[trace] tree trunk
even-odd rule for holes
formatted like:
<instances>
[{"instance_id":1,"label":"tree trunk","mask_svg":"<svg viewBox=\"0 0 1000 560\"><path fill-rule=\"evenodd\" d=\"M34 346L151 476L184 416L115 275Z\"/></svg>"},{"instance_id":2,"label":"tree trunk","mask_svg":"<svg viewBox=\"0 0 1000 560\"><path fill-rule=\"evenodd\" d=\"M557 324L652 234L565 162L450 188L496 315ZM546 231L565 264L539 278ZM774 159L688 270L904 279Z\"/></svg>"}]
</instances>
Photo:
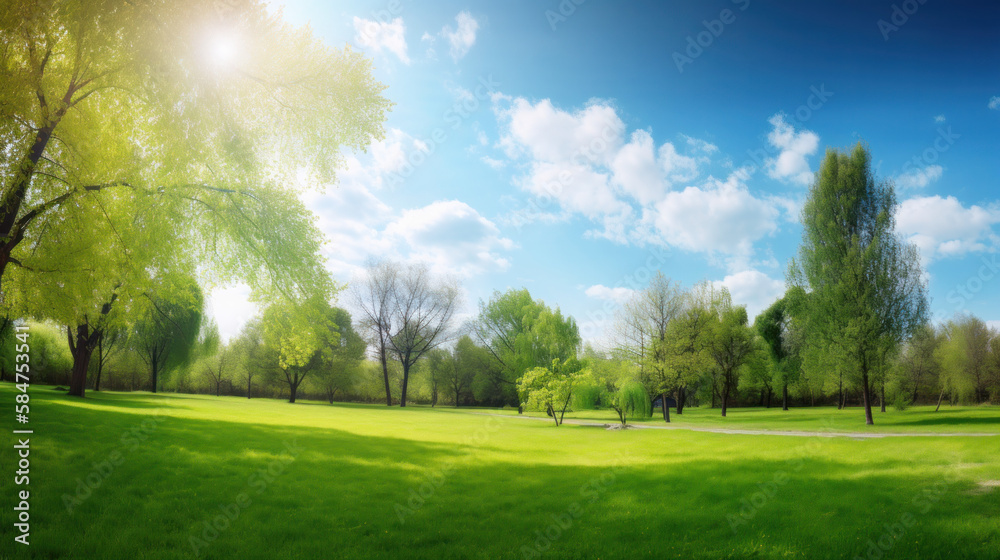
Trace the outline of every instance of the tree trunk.
<instances>
[{"instance_id":1,"label":"tree trunk","mask_svg":"<svg viewBox=\"0 0 1000 560\"><path fill-rule=\"evenodd\" d=\"M783 383L782 400L782 411L789 411L788 402L788 387L787 383Z\"/></svg>"},{"instance_id":2,"label":"tree trunk","mask_svg":"<svg viewBox=\"0 0 1000 560\"><path fill-rule=\"evenodd\" d=\"M670 418L669 407L666 402L667 398L667 393L663 392L661 395L662 402L661 403L661 407L663 414L663 418L666 423L670 423Z\"/></svg>"},{"instance_id":3,"label":"tree trunk","mask_svg":"<svg viewBox=\"0 0 1000 560\"><path fill-rule=\"evenodd\" d=\"M728 404L729 390L728 383L727 386L723 388L723 393L721 397L721 413L722 417L726 417Z\"/></svg>"},{"instance_id":4,"label":"tree trunk","mask_svg":"<svg viewBox=\"0 0 1000 560\"><path fill-rule=\"evenodd\" d=\"M247 398L250 399L251 397L251 386L252 379L248 374L248 380L247 378L248 383L247 388Z\"/></svg>"},{"instance_id":5,"label":"tree trunk","mask_svg":"<svg viewBox=\"0 0 1000 560\"><path fill-rule=\"evenodd\" d=\"M100 388L100 381L104 363L103 340L103 332L102 335L98 337L97 343L98 357L97 367L94 390L99 392Z\"/></svg>"},{"instance_id":6,"label":"tree trunk","mask_svg":"<svg viewBox=\"0 0 1000 560\"><path fill-rule=\"evenodd\" d=\"M408 382L409 367L404 360L403 367L403 377L401 389L400 407L405 407L406 405L407 392Z\"/></svg>"},{"instance_id":7,"label":"tree trunk","mask_svg":"<svg viewBox=\"0 0 1000 560\"><path fill-rule=\"evenodd\" d=\"M886 412L885 389L885 384L882 380L880 387L880 412Z\"/></svg>"},{"instance_id":8,"label":"tree trunk","mask_svg":"<svg viewBox=\"0 0 1000 560\"><path fill-rule=\"evenodd\" d=\"M85 393L87 373L92 353L93 350L82 344L78 344L72 353L73 357L73 364L70 385L70 390L68 394L72 396L84 397Z\"/></svg>"},{"instance_id":9,"label":"tree trunk","mask_svg":"<svg viewBox=\"0 0 1000 560\"><path fill-rule=\"evenodd\" d=\"M686 389L683 387L678 388L677 413L679 415L683 414L683 409L685 404L686 396Z\"/></svg>"},{"instance_id":10,"label":"tree trunk","mask_svg":"<svg viewBox=\"0 0 1000 560\"><path fill-rule=\"evenodd\" d=\"M295 403L296 399L297 392L298 382L293 382L289 384L290 392L289 403Z\"/></svg>"},{"instance_id":11,"label":"tree trunk","mask_svg":"<svg viewBox=\"0 0 1000 560\"><path fill-rule=\"evenodd\" d=\"M91 331L88 324L84 323L76 326L75 337L72 327L67 327L67 337L73 361L73 366L71 372L70 389L68 394L72 396L85 397L87 373L92 355L95 348L97 339L100 335L99 331Z\"/></svg>"},{"instance_id":12,"label":"tree trunk","mask_svg":"<svg viewBox=\"0 0 1000 560\"><path fill-rule=\"evenodd\" d=\"M945 390L943 388L940 394L935 411L936 412L938 412L940 408L943 398Z\"/></svg>"},{"instance_id":13,"label":"tree trunk","mask_svg":"<svg viewBox=\"0 0 1000 560\"><path fill-rule=\"evenodd\" d=\"M872 413L870 388L868 372L863 370L862 373L862 385L863 399L865 411L866 425L874 425Z\"/></svg>"},{"instance_id":14,"label":"tree trunk","mask_svg":"<svg viewBox=\"0 0 1000 560\"><path fill-rule=\"evenodd\" d=\"M38 129L33 143L26 157L17 165L12 167L21 175L14 180L12 186L0 204L0 239L4 242L0 244L0 283L14 248L21 242L14 227L27 193L37 163L41 158L53 134L55 128L67 109L65 105L56 111L54 118L46 125ZM69 102L69 93L64 101Z\"/></svg>"},{"instance_id":15,"label":"tree trunk","mask_svg":"<svg viewBox=\"0 0 1000 560\"><path fill-rule=\"evenodd\" d=\"M380 357L383 373L385 392L386 390L386 402L387 406L392 406L391 390L388 371L386 350L384 341L382 342L380 348Z\"/></svg>"},{"instance_id":16,"label":"tree trunk","mask_svg":"<svg viewBox=\"0 0 1000 560\"><path fill-rule=\"evenodd\" d=\"M845 397L843 389L843 383L841 378L838 383L838 410L843 409L845 404Z\"/></svg>"}]
</instances>

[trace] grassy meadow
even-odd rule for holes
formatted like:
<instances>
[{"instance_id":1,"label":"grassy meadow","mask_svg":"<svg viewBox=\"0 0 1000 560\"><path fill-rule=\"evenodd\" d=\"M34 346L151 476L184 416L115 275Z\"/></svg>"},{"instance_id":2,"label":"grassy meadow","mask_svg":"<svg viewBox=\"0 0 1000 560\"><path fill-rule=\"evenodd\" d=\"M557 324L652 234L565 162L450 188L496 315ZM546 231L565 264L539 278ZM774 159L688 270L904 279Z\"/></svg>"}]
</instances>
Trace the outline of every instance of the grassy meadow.
<instances>
[{"instance_id":1,"label":"grassy meadow","mask_svg":"<svg viewBox=\"0 0 1000 560\"><path fill-rule=\"evenodd\" d=\"M285 402L171 394L90 392L84 401L38 386L32 388L31 545L12 552L7 538L0 555L5 558L144 559L461 558L803 558L996 559L1000 553L1000 437L906 437L871 440L722 434L684 430L610 430L489 415L485 411ZM860 410L733 410L725 421L716 410L687 409L676 425L809 430L831 425L846 432L864 428ZM943 408L932 426L928 410L890 411L877 417L875 430L1000 432L997 409ZM13 403L13 386L0 383L0 400ZM0 516L5 533L14 521L7 507ZM6 474L2 484L5 496L14 490ZM3 445L12 446L8 429Z\"/></svg>"}]
</instances>

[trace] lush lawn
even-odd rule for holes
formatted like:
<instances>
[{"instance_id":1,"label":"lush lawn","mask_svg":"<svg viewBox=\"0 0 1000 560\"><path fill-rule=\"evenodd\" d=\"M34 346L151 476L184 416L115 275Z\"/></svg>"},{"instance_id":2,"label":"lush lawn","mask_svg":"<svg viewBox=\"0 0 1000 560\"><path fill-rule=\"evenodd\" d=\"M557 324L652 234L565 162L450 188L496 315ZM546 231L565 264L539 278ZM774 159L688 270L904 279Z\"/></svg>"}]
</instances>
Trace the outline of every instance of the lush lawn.
<instances>
[{"instance_id":1,"label":"lush lawn","mask_svg":"<svg viewBox=\"0 0 1000 560\"><path fill-rule=\"evenodd\" d=\"M888 433L1000 433L1000 407L992 406L967 407L944 404L937 413L934 406L911 407L904 411L898 411L888 406L885 413L873 410L875 426L865 426L863 408L853 406L839 411L835 407L791 408L788 412L778 408L730 408L726 418L721 417L721 409L686 407L682 415L677 415L675 409L671 408L671 424L678 427L709 428L724 428L781 431ZM617 422L616 414L609 410L567 412L566 418L604 422ZM662 414L657 410L652 419L632 422L638 424L663 425ZM511 415L517 415L517 410L482 409L476 411ZM545 417L544 413L530 412L530 416Z\"/></svg>"},{"instance_id":2,"label":"lush lawn","mask_svg":"<svg viewBox=\"0 0 1000 560\"><path fill-rule=\"evenodd\" d=\"M539 543L550 558L866 558L869 542L884 536L885 558L997 558L1000 554L1000 490L983 483L1000 480L1000 440L993 438L894 438L875 440L732 435L687 431L617 431L422 408L394 409L176 395L91 393L83 402L37 386L32 392L31 556L38 558L127 559L195 558L191 537L203 538L201 558L524 558ZM12 555L12 473L2 474L2 557L28 557L23 548ZM69 513L63 500L88 478L100 484ZM928 417L924 411L888 412L901 427ZM776 424L775 413L735 410L731 421L757 414ZM206 523L227 511L233 520L218 519L224 530L205 533ZM942 418L980 418L980 410L948 411ZM13 404L13 387L0 383L0 402ZM12 444L8 427L2 440L6 470ZM710 413L693 410L683 416L708 424ZM984 432L990 424L976 421L969 426Z\"/></svg>"}]
</instances>

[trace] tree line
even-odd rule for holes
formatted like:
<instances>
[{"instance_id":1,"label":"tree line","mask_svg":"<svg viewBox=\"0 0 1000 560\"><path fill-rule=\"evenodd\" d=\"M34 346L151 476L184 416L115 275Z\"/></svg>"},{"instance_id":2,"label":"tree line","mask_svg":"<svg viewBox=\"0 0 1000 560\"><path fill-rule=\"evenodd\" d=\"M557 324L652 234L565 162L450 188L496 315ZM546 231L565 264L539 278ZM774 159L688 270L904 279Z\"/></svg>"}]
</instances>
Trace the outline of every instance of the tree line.
<instances>
[{"instance_id":1,"label":"tree line","mask_svg":"<svg viewBox=\"0 0 1000 560\"><path fill-rule=\"evenodd\" d=\"M567 410L598 406L615 410L621 420L648 413L654 399L668 422L671 400L678 415L689 404L718 406L724 416L733 405L861 404L872 424L872 407L925 401L982 402L998 400L997 333L972 315L958 316L946 324L930 324L924 276L916 248L895 233L896 196L892 182L875 178L867 146L827 151L802 210L803 240L787 274L788 293L753 321L724 288L706 282L685 289L661 273L618 312L607 349L584 347L575 320L519 288L497 293L481 302L475 319L456 325L460 286L421 266L374 260L346 291L324 268L323 236L300 196L304 190L335 182L346 151L363 149L382 136L389 103L371 72L371 61L348 49L330 49L309 31L287 25L262 2L237 3L223 10L196 0L113 1L99 7L80 1L10 0L1 11L0 141L7 156L0 165L0 373L8 377L12 324L32 322L35 379L64 383L75 397L103 387L280 396L294 402L304 390L311 396L385 402L526 407L545 411L559 423ZM226 344L204 314L204 289L237 281L247 283L262 313ZM214 36L238 37L237 54L224 62L205 56L206 41Z\"/></svg>"}]
</instances>

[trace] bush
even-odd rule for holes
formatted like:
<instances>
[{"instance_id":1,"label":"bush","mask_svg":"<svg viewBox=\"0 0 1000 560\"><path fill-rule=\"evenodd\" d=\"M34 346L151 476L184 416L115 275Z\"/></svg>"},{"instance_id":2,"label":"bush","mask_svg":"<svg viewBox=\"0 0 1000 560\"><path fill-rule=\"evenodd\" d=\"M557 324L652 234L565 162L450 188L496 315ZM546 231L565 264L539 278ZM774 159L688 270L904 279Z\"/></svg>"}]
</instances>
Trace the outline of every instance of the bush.
<instances>
[{"instance_id":1,"label":"bush","mask_svg":"<svg viewBox=\"0 0 1000 560\"><path fill-rule=\"evenodd\" d=\"M895 410L902 411L906 410L911 404L909 397L903 392L899 392L893 397L892 405Z\"/></svg>"}]
</instances>

